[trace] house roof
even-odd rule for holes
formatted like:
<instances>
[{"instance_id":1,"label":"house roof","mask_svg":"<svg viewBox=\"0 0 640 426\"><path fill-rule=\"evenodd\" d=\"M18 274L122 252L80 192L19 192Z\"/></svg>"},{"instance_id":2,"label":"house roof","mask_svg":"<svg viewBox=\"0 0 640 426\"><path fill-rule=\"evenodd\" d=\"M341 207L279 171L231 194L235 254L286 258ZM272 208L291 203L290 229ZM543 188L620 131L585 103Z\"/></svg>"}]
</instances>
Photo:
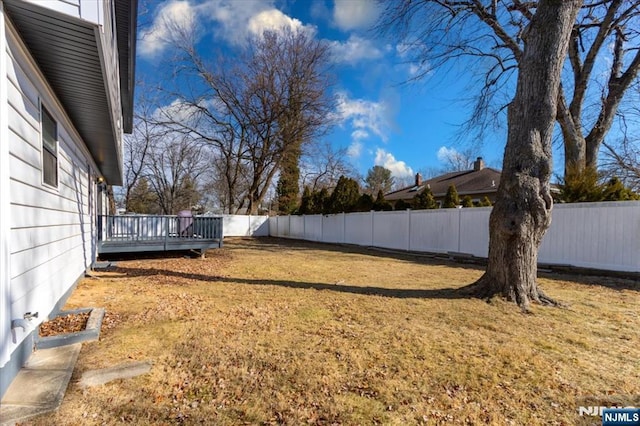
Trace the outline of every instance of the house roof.
<instances>
[{"instance_id":1,"label":"house roof","mask_svg":"<svg viewBox=\"0 0 640 426\"><path fill-rule=\"evenodd\" d=\"M115 185L122 185L122 156L117 118L112 114L109 77L103 63L106 54L99 25L37 4L18 0L5 0L4 5L12 21L86 144L99 169L108 182ZM120 93L122 113L122 129L126 132L131 132L133 111L133 92L134 80L137 0L115 0L116 28L118 42Z\"/></svg>"},{"instance_id":2,"label":"house roof","mask_svg":"<svg viewBox=\"0 0 640 426\"><path fill-rule=\"evenodd\" d=\"M421 182L421 185L414 185L386 194L384 198L388 201L409 200L429 187L435 198L444 197L450 185L454 185L457 191L460 196L489 193L497 191L499 185L501 173L499 170L487 167L479 170L474 170L458 171L444 174Z\"/></svg>"}]
</instances>

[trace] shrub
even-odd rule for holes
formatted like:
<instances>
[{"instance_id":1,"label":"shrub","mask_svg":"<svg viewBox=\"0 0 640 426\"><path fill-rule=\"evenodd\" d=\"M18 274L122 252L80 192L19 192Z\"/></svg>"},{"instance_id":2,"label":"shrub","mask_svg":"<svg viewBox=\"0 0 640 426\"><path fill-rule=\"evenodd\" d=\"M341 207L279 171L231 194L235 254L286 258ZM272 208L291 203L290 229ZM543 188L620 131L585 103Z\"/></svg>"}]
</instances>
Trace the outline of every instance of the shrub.
<instances>
[{"instance_id":1,"label":"shrub","mask_svg":"<svg viewBox=\"0 0 640 426\"><path fill-rule=\"evenodd\" d=\"M362 194L359 198L354 210L354 211L361 212L367 212L373 210L374 202L373 198L371 195L367 194Z\"/></svg>"},{"instance_id":2,"label":"shrub","mask_svg":"<svg viewBox=\"0 0 640 426\"><path fill-rule=\"evenodd\" d=\"M397 201L394 207L394 210L398 211L403 210L411 209L412 205L404 200L403 201L402 199Z\"/></svg>"},{"instance_id":3,"label":"shrub","mask_svg":"<svg viewBox=\"0 0 640 426\"><path fill-rule=\"evenodd\" d=\"M564 181L558 185L560 189L560 201L569 203L582 202L615 201L619 201L636 200L640 199L640 195L628 188L616 177L614 177L603 183L595 168L587 168L582 171L577 171L570 169L567 172Z\"/></svg>"},{"instance_id":4,"label":"shrub","mask_svg":"<svg viewBox=\"0 0 640 426\"><path fill-rule=\"evenodd\" d=\"M473 201L471 197L468 195L467 195L463 197L462 202L462 206L466 208L469 207L474 207Z\"/></svg>"},{"instance_id":5,"label":"shrub","mask_svg":"<svg viewBox=\"0 0 640 426\"><path fill-rule=\"evenodd\" d=\"M481 200L479 205L483 207L491 207L492 205L492 203L490 199L486 196L484 196L482 200Z\"/></svg>"},{"instance_id":6,"label":"shrub","mask_svg":"<svg viewBox=\"0 0 640 426\"><path fill-rule=\"evenodd\" d=\"M388 202L385 200L383 191L379 189L376 199L374 203L373 208L375 211L389 211L393 210L393 206Z\"/></svg>"},{"instance_id":7,"label":"shrub","mask_svg":"<svg viewBox=\"0 0 640 426\"><path fill-rule=\"evenodd\" d=\"M443 206L445 208L453 208L457 207L460 203L459 197L457 191L455 187L455 185L450 185L448 188L447 192L444 199Z\"/></svg>"},{"instance_id":8,"label":"shrub","mask_svg":"<svg viewBox=\"0 0 640 426\"><path fill-rule=\"evenodd\" d=\"M416 195L412 200L413 208L417 210L420 209L437 209L438 205L434 198L430 188L426 187L423 191Z\"/></svg>"}]
</instances>

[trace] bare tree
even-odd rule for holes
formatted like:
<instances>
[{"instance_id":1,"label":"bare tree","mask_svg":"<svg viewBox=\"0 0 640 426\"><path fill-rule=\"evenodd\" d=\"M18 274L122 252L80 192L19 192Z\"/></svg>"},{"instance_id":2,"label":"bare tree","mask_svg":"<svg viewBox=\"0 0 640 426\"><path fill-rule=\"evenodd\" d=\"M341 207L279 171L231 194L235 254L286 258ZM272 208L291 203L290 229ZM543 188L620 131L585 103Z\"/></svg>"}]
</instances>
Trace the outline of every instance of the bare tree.
<instances>
[{"instance_id":1,"label":"bare tree","mask_svg":"<svg viewBox=\"0 0 640 426\"><path fill-rule=\"evenodd\" d=\"M602 174L609 178L618 177L622 182L626 186L637 193L640 193L640 130L640 105L640 86L635 93L635 104L624 111L624 116L621 120L621 136L617 141L603 142L604 149L601 158L601 166Z\"/></svg>"},{"instance_id":2,"label":"bare tree","mask_svg":"<svg viewBox=\"0 0 640 426\"><path fill-rule=\"evenodd\" d=\"M523 57L523 40L539 2L519 0L504 1L486 0L405 0L388 4L381 28L394 31L395 36L402 38L405 51L423 65L423 72L415 77L423 77L433 69L460 59L472 61L480 91L466 128L483 129L489 122L496 121L513 91L519 65ZM599 150L628 89L638 84L638 73L640 69L640 0L592 0L584 3L573 25L563 81L558 92L556 119L562 131L565 155L565 175L596 167Z\"/></svg>"},{"instance_id":3,"label":"bare tree","mask_svg":"<svg viewBox=\"0 0 640 426\"><path fill-rule=\"evenodd\" d=\"M219 55L216 63L207 63L198 50L194 29L174 23L167 23L171 43L180 54L175 63L176 78L180 79L180 87L171 92L164 88L169 97L174 99L173 106L179 105L179 115L171 108L165 109L164 123L186 134L193 135L211 145L218 151L215 157L215 166L223 176L215 180L225 188L225 205L230 212L243 209L255 215L263 203L279 170L295 174L302 146L320 133L327 123L333 100L326 95L329 81L322 69L328 58L328 51L325 43L314 39L307 33L284 28L279 31L267 31L247 44L246 49L231 59Z\"/></svg>"},{"instance_id":4,"label":"bare tree","mask_svg":"<svg viewBox=\"0 0 640 426\"><path fill-rule=\"evenodd\" d=\"M623 184L636 193L640 193L640 145L625 137L615 149L607 143L603 143L605 149L603 163L603 172L610 177L617 177L621 180Z\"/></svg>"},{"instance_id":5,"label":"bare tree","mask_svg":"<svg viewBox=\"0 0 640 426\"><path fill-rule=\"evenodd\" d=\"M490 216L490 238L488 264L485 274L467 290L484 297L500 294L527 310L531 301L548 304L557 303L542 293L537 284L537 257L542 238L551 223L552 198L550 192L551 160L552 153L551 144L562 68L571 33L571 28L582 2L578 0L565 1L541 0L538 5L526 31L522 36L525 44L519 66L517 90L508 110L508 137L505 152L503 170L496 201Z\"/></svg>"},{"instance_id":6,"label":"bare tree","mask_svg":"<svg viewBox=\"0 0 640 426\"><path fill-rule=\"evenodd\" d=\"M203 155L203 147L184 135L167 134L160 140L156 140L149 153L148 170L146 177L159 205L163 214L176 214L181 210L190 209L200 202L201 197L198 183L206 168Z\"/></svg>"},{"instance_id":7,"label":"bare tree","mask_svg":"<svg viewBox=\"0 0 640 426\"><path fill-rule=\"evenodd\" d=\"M438 158L446 164L441 170L440 173L469 170L473 168L473 163L476 158L473 153L474 152L470 147L461 151L453 149L448 150L442 154L438 151Z\"/></svg>"},{"instance_id":8,"label":"bare tree","mask_svg":"<svg viewBox=\"0 0 640 426\"><path fill-rule=\"evenodd\" d=\"M121 189L118 191L120 195L120 204L124 207L126 211L131 211L131 199L132 191L137 185L141 177L143 177L146 170L149 150L154 140L160 138L168 130L162 128L153 122L153 104L147 96L148 92L141 83L137 83L139 96L136 101L136 110L134 114L134 124L132 133L124 136L123 146L124 150L124 180Z\"/></svg>"},{"instance_id":9,"label":"bare tree","mask_svg":"<svg viewBox=\"0 0 640 426\"><path fill-rule=\"evenodd\" d=\"M341 175L353 177L356 173L352 165L349 163L346 148L334 148L330 142L314 142L305 146L301 159L301 187L307 186L313 192L324 188L333 189Z\"/></svg>"},{"instance_id":10,"label":"bare tree","mask_svg":"<svg viewBox=\"0 0 640 426\"><path fill-rule=\"evenodd\" d=\"M555 303L539 289L536 279L538 248L551 220L552 199L550 194L551 158L552 153L551 144L561 90L561 75L572 30L582 4L581 0L542 0L538 2L506 2L471 0L425 0L419 2L403 1L389 5L385 21L387 28L401 27L417 30L424 59L432 58L442 64L453 58L470 55L494 63L485 74L484 92L493 90L507 74L517 72L517 83L515 95L508 107L508 137L505 150L502 176L495 205L490 216L490 238L488 263L485 275L465 290L482 298L500 294L527 310L530 302ZM416 28L414 19L423 19L424 23Z\"/></svg>"}]
</instances>

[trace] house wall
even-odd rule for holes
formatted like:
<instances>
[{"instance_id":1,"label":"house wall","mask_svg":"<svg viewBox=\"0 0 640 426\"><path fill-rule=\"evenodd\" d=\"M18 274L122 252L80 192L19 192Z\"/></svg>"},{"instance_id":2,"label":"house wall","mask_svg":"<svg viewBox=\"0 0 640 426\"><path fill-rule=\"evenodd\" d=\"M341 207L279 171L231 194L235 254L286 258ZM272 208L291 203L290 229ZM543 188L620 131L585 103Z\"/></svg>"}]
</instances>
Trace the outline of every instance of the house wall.
<instances>
[{"instance_id":1,"label":"house wall","mask_svg":"<svg viewBox=\"0 0 640 426\"><path fill-rule=\"evenodd\" d=\"M269 218L270 236L300 239L330 243L343 243L422 252L458 252L486 258L488 254L490 207L476 208L419 210L302 216L281 216ZM544 236L539 252L538 262L626 272L640 272L640 201L623 202L560 204L554 206L551 227Z\"/></svg>"},{"instance_id":2,"label":"house wall","mask_svg":"<svg viewBox=\"0 0 640 426\"><path fill-rule=\"evenodd\" d=\"M9 269L10 263L9 243L10 233L9 169L8 117L7 86L7 47L5 35L5 22L3 5L0 1L0 346L0 366L5 365L9 359L9 349L7 343L11 339L10 320L10 273Z\"/></svg>"},{"instance_id":3,"label":"house wall","mask_svg":"<svg viewBox=\"0 0 640 426\"><path fill-rule=\"evenodd\" d=\"M8 232L8 238L4 242L4 254L8 253L8 267L3 279L2 287L8 300L8 320L23 318L26 312L39 312L39 317L31 322L34 327L58 310L78 280L95 259L97 248L94 226L98 193L96 182L97 169L80 137L30 55L9 22L3 19L5 29L2 33L4 47L2 53L3 72L0 77L6 88L2 106L2 148L0 155L3 161L8 162L8 177L4 167L2 172L8 191L2 190L4 232ZM2 380L0 390L2 394L13 377L14 370L22 365L31 351L29 345L32 331L15 328L12 334L1 336L0 363ZM43 185L40 109L41 102L57 122L58 142L58 188Z\"/></svg>"},{"instance_id":4,"label":"house wall","mask_svg":"<svg viewBox=\"0 0 640 426\"><path fill-rule=\"evenodd\" d=\"M114 124L114 133L118 138L117 142L119 154L122 154L122 143L121 136L122 130L119 67L117 40L115 24L115 11L113 1L97 0L49 0L45 2L41 0L25 0L37 5L99 25L99 38L101 42L100 58L107 77L106 83L109 94L108 100Z\"/></svg>"}]
</instances>

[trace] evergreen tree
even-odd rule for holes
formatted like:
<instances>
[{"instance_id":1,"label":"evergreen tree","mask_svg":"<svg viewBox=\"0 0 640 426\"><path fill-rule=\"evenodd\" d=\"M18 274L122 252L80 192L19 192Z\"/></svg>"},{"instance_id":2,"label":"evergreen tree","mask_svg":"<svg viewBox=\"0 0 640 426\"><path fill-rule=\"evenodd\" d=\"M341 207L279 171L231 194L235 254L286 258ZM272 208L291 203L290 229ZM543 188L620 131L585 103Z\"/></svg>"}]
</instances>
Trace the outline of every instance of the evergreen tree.
<instances>
[{"instance_id":1,"label":"evergreen tree","mask_svg":"<svg viewBox=\"0 0 640 426\"><path fill-rule=\"evenodd\" d=\"M373 210L374 201L371 195L365 193L360 196L356 205L354 209L354 211L359 212L368 212L372 210Z\"/></svg>"},{"instance_id":2,"label":"evergreen tree","mask_svg":"<svg viewBox=\"0 0 640 426\"><path fill-rule=\"evenodd\" d=\"M323 188L319 191L314 191L312 194L312 203L311 201L312 207L311 214L324 214L329 213L330 196L326 188Z\"/></svg>"},{"instance_id":3,"label":"evergreen tree","mask_svg":"<svg viewBox=\"0 0 640 426\"><path fill-rule=\"evenodd\" d=\"M389 193L394 183L394 179L391 174L390 170L378 165L377 165L368 170L365 180L366 185L365 189L367 193L371 194L377 194L381 190L385 193Z\"/></svg>"},{"instance_id":4,"label":"evergreen tree","mask_svg":"<svg viewBox=\"0 0 640 426\"><path fill-rule=\"evenodd\" d=\"M618 177L613 177L604 185L603 190L603 201L621 201L636 200L640 200L640 194L639 194L624 186Z\"/></svg>"},{"instance_id":5,"label":"evergreen tree","mask_svg":"<svg viewBox=\"0 0 640 426\"><path fill-rule=\"evenodd\" d=\"M337 184L332 193L329 202L330 202L329 211L332 213L352 212L360 198L358 182L353 179L342 176L338 180Z\"/></svg>"},{"instance_id":6,"label":"evergreen tree","mask_svg":"<svg viewBox=\"0 0 640 426\"><path fill-rule=\"evenodd\" d=\"M380 189L377 194L376 200L374 202L373 209L376 211L389 211L393 210L393 206L388 202L385 200L383 191Z\"/></svg>"},{"instance_id":7,"label":"evergreen tree","mask_svg":"<svg viewBox=\"0 0 640 426\"><path fill-rule=\"evenodd\" d=\"M564 181L559 184L560 190L560 197L561 201L569 203L584 202L593 202L602 201L603 191L602 185L599 182L599 177L597 171L593 168L587 168L581 171L570 170L566 173Z\"/></svg>"},{"instance_id":8,"label":"evergreen tree","mask_svg":"<svg viewBox=\"0 0 640 426\"><path fill-rule=\"evenodd\" d=\"M450 185L445 196L443 204L443 208L453 208L457 207L460 203L459 197L457 191L455 187L455 185Z\"/></svg>"},{"instance_id":9,"label":"evergreen tree","mask_svg":"<svg viewBox=\"0 0 640 426\"><path fill-rule=\"evenodd\" d=\"M131 190L130 193L127 205L125 207L127 212L142 214L156 214L160 213L157 196L152 190L146 177L141 177Z\"/></svg>"},{"instance_id":10,"label":"evergreen tree","mask_svg":"<svg viewBox=\"0 0 640 426\"><path fill-rule=\"evenodd\" d=\"M399 200L395 203L394 210L399 211L401 211L409 209L413 206L412 205L404 200L400 199L402 200Z\"/></svg>"},{"instance_id":11,"label":"evergreen tree","mask_svg":"<svg viewBox=\"0 0 640 426\"><path fill-rule=\"evenodd\" d=\"M567 203L580 202L619 201L634 200L639 200L640 196L625 186L617 177L613 177L605 183L601 183L598 173L592 168L588 168L579 173L573 172L569 174L562 184L559 185L560 189L560 200Z\"/></svg>"},{"instance_id":12,"label":"evergreen tree","mask_svg":"<svg viewBox=\"0 0 640 426\"><path fill-rule=\"evenodd\" d=\"M474 205L472 199L469 195L467 195L463 197L462 202L462 206L466 208L470 207L474 207Z\"/></svg>"},{"instance_id":13,"label":"evergreen tree","mask_svg":"<svg viewBox=\"0 0 640 426\"><path fill-rule=\"evenodd\" d=\"M416 195L413 199L413 208L417 210L422 209L437 209L438 205L433 196L433 192L427 186L423 191Z\"/></svg>"},{"instance_id":14,"label":"evergreen tree","mask_svg":"<svg viewBox=\"0 0 640 426\"><path fill-rule=\"evenodd\" d=\"M480 206L485 207L491 207L492 205L492 203L490 199L486 196L484 196L480 203Z\"/></svg>"},{"instance_id":15,"label":"evergreen tree","mask_svg":"<svg viewBox=\"0 0 640 426\"><path fill-rule=\"evenodd\" d=\"M300 172L299 165L300 151L299 144L294 144L289 151L283 154L282 165L280 169L280 176L276 188L276 192L278 204L278 214L287 215L293 213L296 209L298 205L299 185Z\"/></svg>"},{"instance_id":16,"label":"evergreen tree","mask_svg":"<svg viewBox=\"0 0 640 426\"><path fill-rule=\"evenodd\" d=\"M305 185L303 192L300 206L298 210L298 214L303 215L313 214L314 210L315 210L314 206L314 202L313 195L309 187Z\"/></svg>"}]
</instances>

